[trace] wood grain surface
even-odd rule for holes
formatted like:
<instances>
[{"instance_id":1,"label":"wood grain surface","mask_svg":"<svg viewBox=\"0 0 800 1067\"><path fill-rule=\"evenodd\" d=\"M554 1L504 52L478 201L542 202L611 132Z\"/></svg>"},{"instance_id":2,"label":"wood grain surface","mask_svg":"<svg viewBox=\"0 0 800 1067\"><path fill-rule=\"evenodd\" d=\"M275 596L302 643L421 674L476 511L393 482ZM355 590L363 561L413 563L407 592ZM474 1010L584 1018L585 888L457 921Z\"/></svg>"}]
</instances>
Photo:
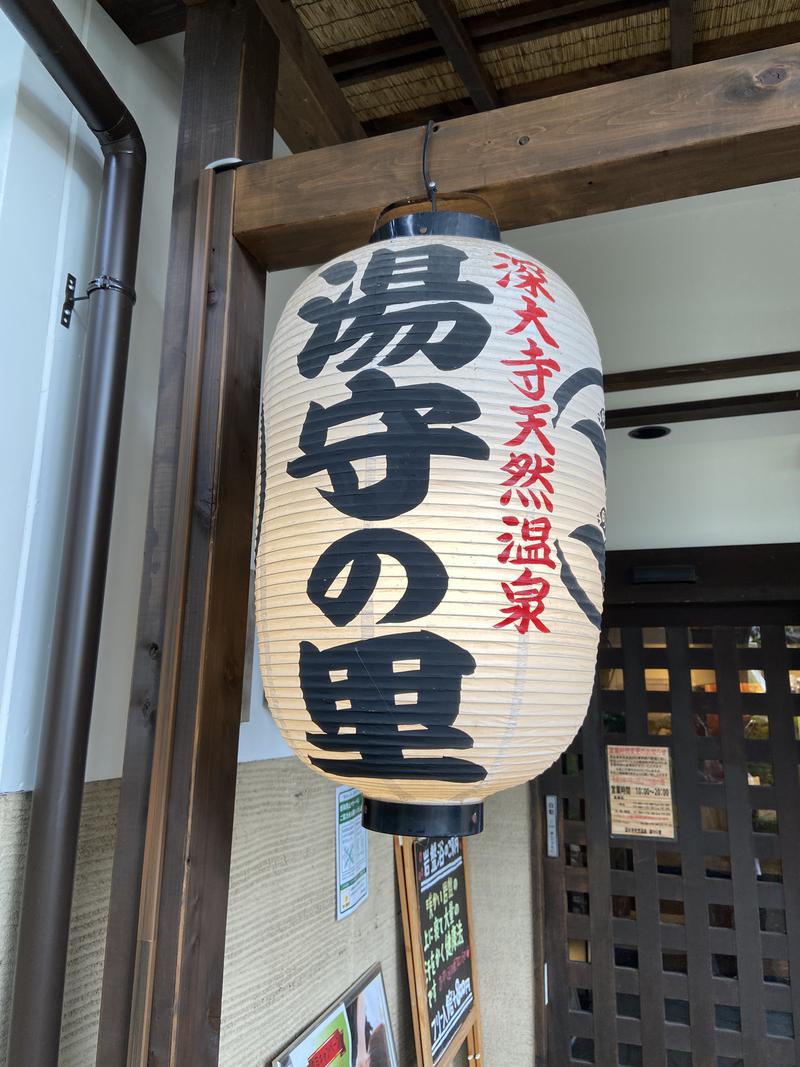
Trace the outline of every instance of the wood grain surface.
<instances>
[{"instance_id":1,"label":"wood grain surface","mask_svg":"<svg viewBox=\"0 0 800 1067\"><path fill-rule=\"evenodd\" d=\"M430 165L441 196L479 192L490 201L504 230L800 175L800 43L753 54L688 67L442 122L432 139ZM236 177L235 234L261 263L271 269L316 264L368 240L376 215L389 204L424 195L421 172L422 129L413 129L240 168Z\"/></svg>"}]
</instances>

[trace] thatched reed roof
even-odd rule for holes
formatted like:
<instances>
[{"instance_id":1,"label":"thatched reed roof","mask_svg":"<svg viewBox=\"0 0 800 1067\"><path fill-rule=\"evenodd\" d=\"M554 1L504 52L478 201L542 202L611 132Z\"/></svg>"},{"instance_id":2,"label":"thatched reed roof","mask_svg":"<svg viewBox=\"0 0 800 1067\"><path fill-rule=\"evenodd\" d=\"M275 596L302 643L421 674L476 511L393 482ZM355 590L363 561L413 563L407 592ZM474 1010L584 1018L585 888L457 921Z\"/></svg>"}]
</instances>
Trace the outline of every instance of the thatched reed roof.
<instances>
[{"instance_id":1,"label":"thatched reed roof","mask_svg":"<svg viewBox=\"0 0 800 1067\"><path fill-rule=\"evenodd\" d=\"M657 0L572 3L561 0L456 0L457 11L474 43L480 62L506 103L670 67L670 6ZM442 118L475 110L465 86L416 3L407 0L292 0L293 6L342 85L349 104L368 130L375 131L416 124L426 117ZM800 1L788 0L695 0L688 32L693 41L695 62L746 52L800 38ZM502 15L514 14L518 29L495 33ZM618 15L602 22L604 11ZM492 33L501 43L492 46ZM529 14L530 24L519 29Z\"/></svg>"}]
</instances>

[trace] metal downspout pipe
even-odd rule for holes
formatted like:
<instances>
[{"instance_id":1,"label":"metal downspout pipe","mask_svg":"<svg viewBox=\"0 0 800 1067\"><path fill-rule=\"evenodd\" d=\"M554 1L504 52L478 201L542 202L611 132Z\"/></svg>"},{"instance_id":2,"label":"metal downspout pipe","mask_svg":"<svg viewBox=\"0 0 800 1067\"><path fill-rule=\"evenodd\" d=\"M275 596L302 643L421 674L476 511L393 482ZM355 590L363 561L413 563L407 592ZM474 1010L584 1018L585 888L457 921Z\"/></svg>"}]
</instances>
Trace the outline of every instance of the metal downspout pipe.
<instances>
[{"instance_id":1,"label":"metal downspout pipe","mask_svg":"<svg viewBox=\"0 0 800 1067\"><path fill-rule=\"evenodd\" d=\"M95 254L95 279L90 283L89 322L81 382L67 516L29 836L14 983L7 1062L14 1067L57 1067L75 864L109 546L134 291L145 167L145 147L136 123L51 0L0 0L0 6L97 137L105 159Z\"/></svg>"}]
</instances>

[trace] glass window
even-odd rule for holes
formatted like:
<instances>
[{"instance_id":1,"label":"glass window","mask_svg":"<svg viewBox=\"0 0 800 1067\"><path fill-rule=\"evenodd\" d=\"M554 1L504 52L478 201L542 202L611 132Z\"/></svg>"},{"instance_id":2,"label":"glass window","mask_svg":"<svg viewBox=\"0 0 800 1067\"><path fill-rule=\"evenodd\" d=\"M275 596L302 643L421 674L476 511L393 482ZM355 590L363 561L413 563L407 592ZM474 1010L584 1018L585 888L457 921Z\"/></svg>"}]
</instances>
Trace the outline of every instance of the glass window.
<instances>
[{"instance_id":1,"label":"glass window","mask_svg":"<svg viewBox=\"0 0 800 1067\"><path fill-rule=\"evenodd\" d=\"M736 643L738 648L762 648L760 626L752 626L748 627L735 627Z\"/></svg>"},{"instance_id":2,"label":"glass window","mask_svg":"<svg viewBox=\"0 0 800 1067\"><path fill-rule=\"evenodd\" d=\"M582 1037L576 1037L571 1039L570 1046L570 1056L573 1061L590 1063L594 1063L594 1043L593 1039Z\"/></svg>"},{"instance_id":3,"label":"glass window","mask_svg":"<svg viewBox=\"0 0 800 1067\"><path fill-rule=\"evenodd\" d=\"M635 919L636 915L636 902L634 897L623 895L612 895L612 912L613 916L618 918Z\"/></svg>"},{"instance_id":4,"label":"glass window","mask_svg":"<svg viewBox=\"0 0 800 1067\"><path fill-rule=\"evenodd\" d=\"M721 760L711 759L698 759L698 773L700 781L709 784L718 784L724 780L724 766Z\"/></svg>"},{"instance_id":5,"label":"glass window","mask_svg":"<svg viewBox=\"0 0 800 1067\"><path fill-rule=\"evenodd\" d=\"M692 668L690 671L691 688L693 692L710 693L715 693L717 689L716 674L714 670L710 669L700 669Z\"/></svg>"},{"instance_id":6,"label":"glass window","mask_svg":"<svg viewBox=\"0 0 800 1067\"><path fill-rule=\"evenodd\" d=\"M770 786L774 785L774 773L773 764L768 761L759 761L757 762L748 762L747 767L747 772L748 784L752 786Z\"/></svg>"},{"instance_id":7,"label":"glass window","mask_svg":"<svg viewBox=\"0 0 800 1067\"><path fill-rule=\"evenodd\" d=\"M718 1029L732 1030L737 1032L741 1031L741 1017L739 1008L731 1005L715 1005L715 1024Z\"/></svg>"},{"instance_id":8,"label":"glass window","mask_svg":"<svg viewBox=\"0 0 800 1067\"><path fill-rule=\"evenodd\" d=\"M752 826L754 831L760 833L778 834L778 822L777 811L774 809L753 809L752 816Z\"/></svg>"},{"instance_id":9,"label":"glass window","mask_svg":"<svg viewBox=\"0 0 800 1067\"><path fill-rule=\"evenodd\" d=\"M647 718L648 734L652 736L669 736L672 732L672 717L670 713L652 712L647 712Z\"/></svg>"},{"instance_id":10,"label":"glass window","mask_svg":"<svg viewBox=\"0 0 800 1067\"><path fill-rule=\"evenodd\" d=\"M763 961L763 973L764 981L770 983L775 983L788 985L790 983L789 964L788 960L764 958Z\"/></svg>"},{"instance_id":11,"label":"glass window","mask_svg":"<svg viewBox=\"0 0 800 1067\"><path fill-rule=\"evenodd\" d=\"M669 681L669 672L667 668L645 668L644 674L646 690L664 692L669 691L670 686Z\"/></svg>"},{"instance_id":12,"label":"glass window","mask_svg":"<svg viewBox=\"0 0 800 1067\"><path fill-rule=\"evenodd\" d=\"M769 721L768 716L764 715L742 715L744 736L749 739L759 740L769 738Z\"/></svg>"},{"instance_id":13,"label":"glass window","mask_svg":"<svg viewBox=\"0 0 800 1067\"><path fill-rule=\"evenodd\" d=\"M683 925L685 920L683 900L676 900L660 899L660 922L665 923Z\"/></svg>"},{"instance_id":14,"label":"glass window","mask_svg":"<svg viewBox=\"0 0 800 1067\"><path fill-rule=\"evenodd\" d=\"M617 1010L617 1014L621 1016L637 1019L641 1018L640 997L634 994L616 993Z\"/></svg>"},{"instance_id":15,"label":"glass window","mask_svg":"<svg viewBox=\"0 0 800 1067\"><path fill-rule=\"evenodd\" d=\"M712 954L711 958L712 966L712 973L715 977L730 978L738 978L738 964L737 957L733 955L723 954Z\"/></svg>"},{"instance_id":16,"label":"glass window","mask_svg":"<svg viewBox=\"0 0 800 1067\"><path fill-rule=\"evenodd\" d=\"M706 875L707 877L731 879L731 869L730 858L726 856L708 855L704 858Z\"/></svg>"},{"instance_id":17,"label":"glass window","mask_svg":"<svg viewBox=\"0 0 800 1067\"><path fill-rule=\"evenodd\" d=\"M693 718L694 726L696 735L718 737L720 734L720 721L718 713L709 713L695 712Z\"/></svg>"},{"instance_id":18,"label":"glass window","mask_svg":"<svg viewBox=\"0 0 800 1067\"><path fill-rule=\"evenodd\" d=\"M598 673L600 689L605 690L619 691L624 689L624 682L623 671L621 667L607 667L599 669Z\"/></svg>"},{"instance_id":19,"label":"glass window","mask_svg":"<svg viewBox=\"0 0 800 1067\"><path fill-rule=\"evenodd\" d=\"M690 1006L688 1001L679 999L666 998L664 1004L665 1021L685 1025L690 1025Z\"/></svg>"},{"instance_id":20,"label":"glass window","mask_svg":"<svg viewBox=\"0 0 800 1067\"><path fill-rule=\"evenodd\" d=\"M763 671L759 669L739 670L739 688L742 693L754 695L761 695L767 692L766 682Z\"/></svg>"}]
</instances>

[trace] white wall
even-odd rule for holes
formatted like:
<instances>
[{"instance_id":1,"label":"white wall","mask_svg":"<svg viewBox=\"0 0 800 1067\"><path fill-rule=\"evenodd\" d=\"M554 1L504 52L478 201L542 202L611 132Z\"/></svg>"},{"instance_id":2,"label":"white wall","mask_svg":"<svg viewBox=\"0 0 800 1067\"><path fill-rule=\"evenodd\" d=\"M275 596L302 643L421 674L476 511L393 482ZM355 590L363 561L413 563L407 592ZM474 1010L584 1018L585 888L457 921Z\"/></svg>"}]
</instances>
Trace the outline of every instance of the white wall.
<instances>
[{"instance_id":1,"label":"white wall","mask_svg":"<svg viewBox=\"0 0 800 1067\"><path fill-rule=\"evenodd\" d=\"M3 487L4 511L0 540L0 792L30 788L33 784L74 427L74 414L87 318L87 303L78 304L70 331L58 323L66 272L76 274L81 289L90 281L102 163L97 143L11 25L0 15L0 314L3 323L2 362L4 387L0 396L0 483ZM180 39L165 40L137 49L127 40L94 0L64 0L61 9L139 122L149 154L137 284L138 300L133 323L118 482L88 777L111 777L119 775L137 611L159 359L178 112L182 72Z\"/></svg>"},{"instance_id":2,"label":"white wall","mask_svg":"<svg viewBox=\"0 0 800 1067\"><path fill-rule=\"evenodd\" d=\"M66 272L76 274L80 288L90 280L102 159L93 137L6 18L0 14L0 250L14 252L0 255L0 299L5 335L1 352L5 387L0 398L0 476L6 508L0 531L0 793L33 786L68 481L76 399L87 320L87 303L77 305L69 332L58 324ZM149 155L134 315L97 683L86 780L114 778L121 774L138 606L157 394L175 155L182 75L182 35L135 48L94 0L62 0L62 10L141 127ZM264 704L257 660L250 692L251 709L240 738L240 759L250 761L289 754ZM270 276L265 341L271 337L284 303L308 271L295 269ZM276 134L275 154L289 153Z\"/></svg>"},{"instance_id":3,"label":"white wall","mask_svg":"<svg viewBox=\"0 0 800 1067\"><path fill-rule=\"evenodd\" d=\"M584 304L596 331L606 373L800 349L797 249L800 238L800 180L765 185L518 230L506 235L508 242L540 258L564 277ZM669 437L646 442L630 439L625 429L608 433L608 547L613 549L795 541L800 539L800 412L675 424ZM800 387L800 372L652 390L608 394L608 409Z\"/></svg>"},{"instance_id":4,"label":"white wall","mask_svg":"<svg viewBox=\"0 0 800 1067\"><path fill-rule=\"evenodd\" d=\"M0 398L0 474L7 506L0 536L0 792L28 789L33 785L69 471L74 414L88 305L78 303L70 331L57 324L65 275L74 272L81 287L90 279L102 159L92 136L8 21L0 14L0 249L14 249L14 255L0 255L0 296L5 332L2 359L6 386ZM133 328L95 702L86 780L114 778L121 774L137 616L157 393L175 154L182 74L182 35L135 49L94 0L64 0L61 8L140 125L149 154ZM290 754L265 707L256 659L250 694L250 715L240 734L240 759L249 761ZM309 271L293 270L270 275L265 327L268 343L287 298ZM289 153L276 134L275 154Z\"/></svg>"}]
</instances>

